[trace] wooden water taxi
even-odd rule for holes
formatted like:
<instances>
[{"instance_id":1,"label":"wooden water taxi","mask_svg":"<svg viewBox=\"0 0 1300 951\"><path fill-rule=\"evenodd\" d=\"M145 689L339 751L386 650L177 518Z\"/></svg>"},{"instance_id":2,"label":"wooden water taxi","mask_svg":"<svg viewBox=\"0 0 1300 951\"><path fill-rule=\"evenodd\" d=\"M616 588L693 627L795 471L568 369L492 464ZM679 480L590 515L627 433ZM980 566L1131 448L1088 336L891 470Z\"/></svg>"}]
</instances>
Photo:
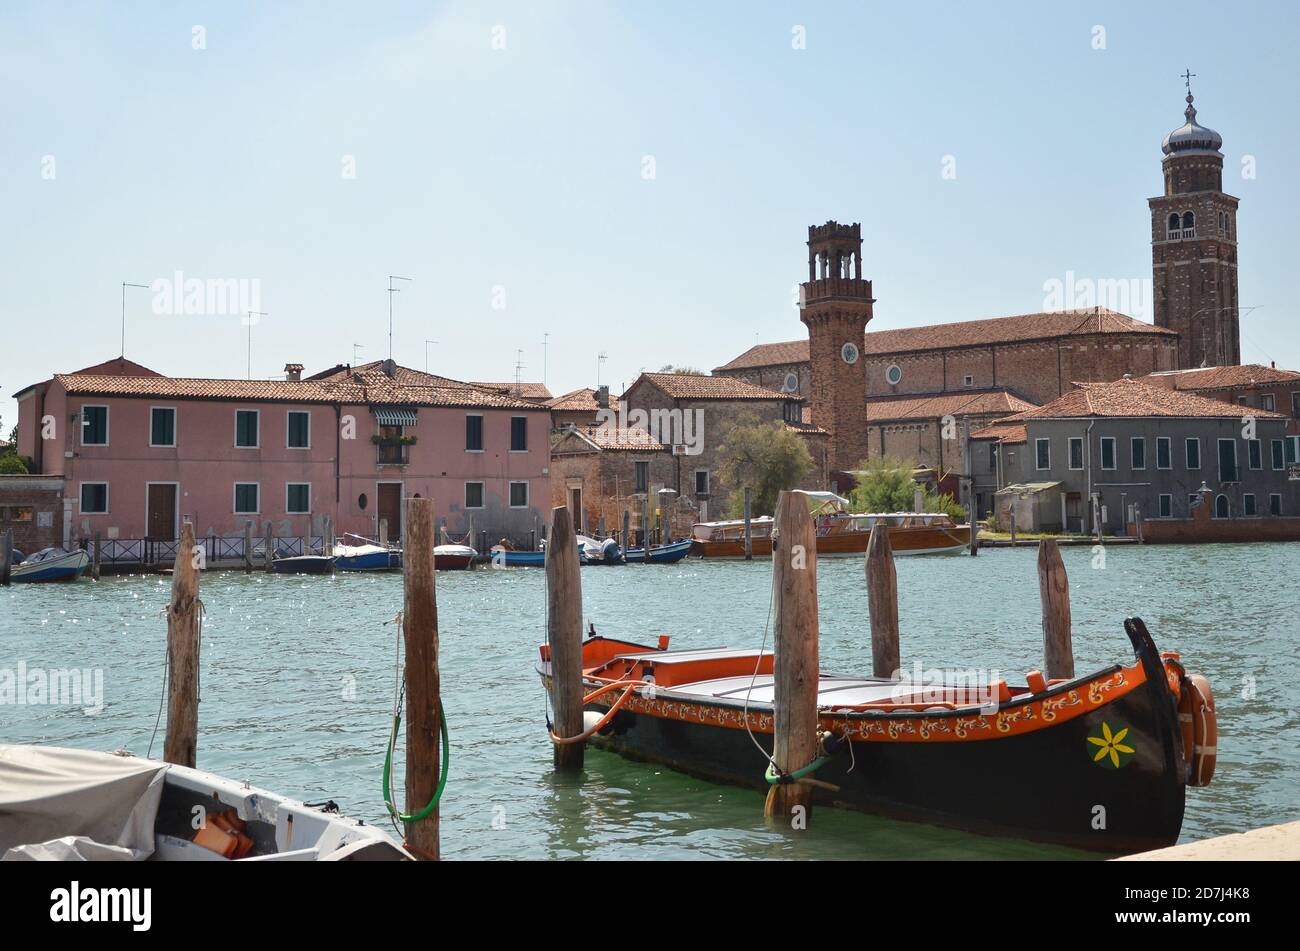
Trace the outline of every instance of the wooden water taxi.
<instances>
[{"instance_id":1,"label":"wooden water taxi","mask_svg":"<svg viewBox=\"0 0 1300 951\"><path fill-rule=\"evenodd\" d=\"M879 521L888 527L890 545L895 555L950 553L963 551L969 548L971 525L958 523L947 514L910 512L888 513L846 513L834 512L815 515L818 556L862 555L866 552L872 528ZM739 558L745 555L743 519L695 524L691 554L709 558ZM773 519L769 517L750 519L751 549L754 557L770 557Z\"/></svg>"},{"instance_id":2,"label":"wooden water taxi","mask_svg":"<svg viewBox=\"0 0 1300 951\"><path fill-rule=\"evenodd\" d=\"M1213 772L1215 727L1212 696L1205 678L1186 672L1176 652L1160 653L1140 618L1124 622L1135 659L1066 680L1050 680L1033 670L1018 685L996 679L975 692L969 684L913 685L889 679L821 673L817 692L821 755L815 762L815 798L828 804L897 818L1108 853L1127 853L1173 845L1180 832L1187 785L1207 785ZM773 653L748 650L669 650L666 636L655 647L593 634L581 644L585 715L591 743L634 759L655 762L709 780L763 789L773 781L768 768L774 729ZM549 690L551 680L550 649L543 644L537 671Z\"/></svg>"}]
</instances>

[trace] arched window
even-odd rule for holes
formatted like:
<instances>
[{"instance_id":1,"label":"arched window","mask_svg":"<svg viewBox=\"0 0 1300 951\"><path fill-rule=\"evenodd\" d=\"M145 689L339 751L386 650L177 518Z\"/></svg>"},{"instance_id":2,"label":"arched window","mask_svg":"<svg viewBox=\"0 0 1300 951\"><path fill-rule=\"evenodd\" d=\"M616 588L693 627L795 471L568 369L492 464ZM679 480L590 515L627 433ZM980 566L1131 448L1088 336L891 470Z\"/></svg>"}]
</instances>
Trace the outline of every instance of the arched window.
<instances>
[{"instance_id":1,"label":"arched window","mask_svg":"<svg viewBox=\"0 0 1300 951\"><path fill-rule=\"evenodd\" d=\"M1172 213L1169 218L1167 230L1171 232L1179 230L1180 226L1180 219L1178 213Z\"/></svg>"},{"instance_id":2,"label":"arched window","mask_svg":"<svg viewBox=\"0 0 1300 951\"><path fill-rule=\"evenodd\" d=\"M1229 501L1226 495L1221 494L1216 497L1215 504L1215 518L1228 518L1230 515L1230 508Z\"/></svg>"},{"instance_id":3,"label":"arched window","mask_svg":"<svg viewBox=\"0 0 1300 951\"><path fill-rule=\"evenodd\" d=\"M1182 215L1182 228L1186 231L1195 229L1195 216L1190 210Z\"/></svg>"}]
</instances>

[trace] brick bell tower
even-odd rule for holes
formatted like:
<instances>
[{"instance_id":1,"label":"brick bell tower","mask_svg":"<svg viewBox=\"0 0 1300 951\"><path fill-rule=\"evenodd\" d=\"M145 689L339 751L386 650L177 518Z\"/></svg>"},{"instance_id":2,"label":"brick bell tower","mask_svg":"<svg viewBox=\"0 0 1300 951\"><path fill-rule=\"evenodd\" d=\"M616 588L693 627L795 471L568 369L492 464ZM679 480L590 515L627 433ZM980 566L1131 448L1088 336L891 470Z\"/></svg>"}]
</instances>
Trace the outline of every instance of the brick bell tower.
<instances>
[{"instance_id":1,"label":"brick bell tower","mask_svg":"<svg viewBox=\"0 0 1300 951\"><path fill-rule=\"evenodd\" d=\"M1149 199L1152 227L1154 323L1179 333L1179 369L1240 364L1240 350L1236 219L1238 199L1223 192L1222 136L1198 123L1190 87L1191 72L1184 74L1187 85L1185 124L1166 135L1162 143L1164 195Z\"/></svg>"},{"instance_id":2,"label":"brick bell tower","mask_svg":"<svg viewBox=\"0 0 1300 951\"><path fill-rule=\"evenodd\" d=\"M865 328L873 314L872 282L862 279L862 243L860 223L845 225L832 221L820 226L808 226L809 280L800 287L800 319L808 328L810 348L810 400L813 422L831 433L831 469L850 470L867 457L868 433L866 413L866 370L862 352Z\"/></svg>"}]
</instances>

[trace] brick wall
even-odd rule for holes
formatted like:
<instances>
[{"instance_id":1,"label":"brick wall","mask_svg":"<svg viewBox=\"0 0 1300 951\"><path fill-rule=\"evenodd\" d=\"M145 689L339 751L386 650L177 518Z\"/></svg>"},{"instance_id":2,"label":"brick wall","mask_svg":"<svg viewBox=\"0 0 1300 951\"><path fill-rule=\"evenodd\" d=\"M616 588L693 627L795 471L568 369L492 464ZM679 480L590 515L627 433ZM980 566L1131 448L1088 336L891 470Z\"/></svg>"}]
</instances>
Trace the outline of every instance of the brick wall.
<instances>
[{"instance_id":1,"label":"brick wall","mask_svg":"<svg viewBox=\"0 0 1300 951\"><path fill-rule=\"evenodd\" d=\"M57 478L17 475L2 475L0 479L0 532L12 528L14 535L14 547L27 555L48 547L58 547L62 544L63 524L62 480Z\"/></svg>"}]
</instances>

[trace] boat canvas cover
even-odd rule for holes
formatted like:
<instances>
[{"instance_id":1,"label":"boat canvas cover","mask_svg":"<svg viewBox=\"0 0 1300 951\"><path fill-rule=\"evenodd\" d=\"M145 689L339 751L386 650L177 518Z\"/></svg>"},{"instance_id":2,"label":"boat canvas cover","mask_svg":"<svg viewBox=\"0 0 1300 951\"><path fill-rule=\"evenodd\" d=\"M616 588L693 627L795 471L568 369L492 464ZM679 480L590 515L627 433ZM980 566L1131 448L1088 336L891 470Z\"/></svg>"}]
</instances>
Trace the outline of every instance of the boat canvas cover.
<instances>
[{"instance_id":1,"label":"boat canvas cover","mask_svg":"<svg viewBox=\"0 0 1300 951\"><path fill-rule=\"evenodd\" d=\"M155 849L154 826L168 765L135 757L65 748L0 744L0 860L137 860L147 858Z\"/></svg>"}]
</instances>

